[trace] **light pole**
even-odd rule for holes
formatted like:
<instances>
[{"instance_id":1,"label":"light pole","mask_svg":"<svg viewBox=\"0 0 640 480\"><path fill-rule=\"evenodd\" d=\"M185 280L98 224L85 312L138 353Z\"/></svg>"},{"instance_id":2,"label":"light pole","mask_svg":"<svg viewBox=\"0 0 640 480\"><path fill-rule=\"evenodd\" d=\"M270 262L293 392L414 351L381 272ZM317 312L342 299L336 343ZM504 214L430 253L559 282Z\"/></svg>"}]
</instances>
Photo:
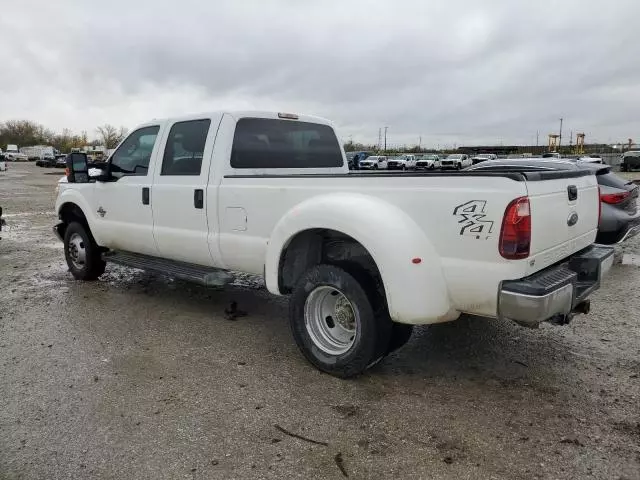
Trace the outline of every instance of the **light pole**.
<instances>
[{"instance_id":1,"label":"light pole","mask_svg":"<svg viewBox=\"0 0 640 480\"><path fill-rule=\"evenodd\" d=\"M562 136L562 134L563 118L560 118L560 126L559 135L558 150L560 153L561 148Z\"/></svg>"}]
</instances>

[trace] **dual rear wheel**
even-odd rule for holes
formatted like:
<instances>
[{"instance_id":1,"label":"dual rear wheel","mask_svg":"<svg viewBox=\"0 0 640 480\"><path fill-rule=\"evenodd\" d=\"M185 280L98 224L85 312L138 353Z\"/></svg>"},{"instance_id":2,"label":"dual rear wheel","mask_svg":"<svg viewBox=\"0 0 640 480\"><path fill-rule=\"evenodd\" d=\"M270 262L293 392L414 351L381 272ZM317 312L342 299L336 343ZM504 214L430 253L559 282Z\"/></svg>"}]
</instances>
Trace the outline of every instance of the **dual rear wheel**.
<instances>
[{"instance_id":1,"label":"dual rear wheel","mask_svg":"<svg viewBox=\"0 0 640 480\"><path fill-rule=\"evenodd\" d=\"M322 371L341 378L351 377L361 373L379 361L385 356L406 343L411 336L412 326L393 323L389 317L383 299L379 298L379 294L369 287L365 277L333 265L317 265L306 272L299 281L290 299L290 324L294 339L303 354L309 362Z\"/></svg>"}]
</instances>

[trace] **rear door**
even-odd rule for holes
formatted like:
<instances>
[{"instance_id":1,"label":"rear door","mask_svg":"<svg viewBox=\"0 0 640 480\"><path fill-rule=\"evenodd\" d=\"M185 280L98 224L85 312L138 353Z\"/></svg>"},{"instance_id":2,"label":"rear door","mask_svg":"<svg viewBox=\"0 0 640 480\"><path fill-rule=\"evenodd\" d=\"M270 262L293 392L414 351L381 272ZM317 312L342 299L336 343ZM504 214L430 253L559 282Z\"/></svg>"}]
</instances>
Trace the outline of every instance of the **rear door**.
<instances>
[{"instance_id":1,"label":"rear door","mask_svg":"<svg viewBox=\"0 0 640 480\"><path fill-rule=\"evenodd\" d=\"M215 115L207 118L173 122L167 125L160 165L155 171L152 195L152 204L154 224L154 236L160 255L165 258L203 265L212 265L213 262L208 243L209 228L216 228L215 224L209 225L207 219L207 186L213 147L221 115Z\"/></svg>"},{"instance_id":2,"label":"rear door","mask_svg":"<svg viewBox=\"0 0 640 480\"><path fill-rule=\"evenodd\" d=\"M600 202L596 177L589 171L561 171L541 172L528 174L527 187L530 203L532 223L531 254L528 260L528 273L532 273L553 264L586 247L595 241L598 225Z\"/></svg>"}]
</instances>

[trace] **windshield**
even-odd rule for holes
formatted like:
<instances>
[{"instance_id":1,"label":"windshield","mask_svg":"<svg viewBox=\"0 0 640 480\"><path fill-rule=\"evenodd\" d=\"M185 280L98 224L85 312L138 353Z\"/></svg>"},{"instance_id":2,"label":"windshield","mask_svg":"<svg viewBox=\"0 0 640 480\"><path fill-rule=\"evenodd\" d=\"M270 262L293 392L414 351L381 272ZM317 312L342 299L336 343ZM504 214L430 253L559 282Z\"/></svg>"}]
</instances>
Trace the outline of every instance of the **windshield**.
<instances>
[{"instance_id":1,"label":"windshield","mask_svg":"<svg viewBox=\"0 0 640 480\"><path fill-rule=\"evenodd\" d=\"M458 159L462 158L462 155L460 154L452 154L447 157L447 159Z\"/></svg>"}]
</instances>

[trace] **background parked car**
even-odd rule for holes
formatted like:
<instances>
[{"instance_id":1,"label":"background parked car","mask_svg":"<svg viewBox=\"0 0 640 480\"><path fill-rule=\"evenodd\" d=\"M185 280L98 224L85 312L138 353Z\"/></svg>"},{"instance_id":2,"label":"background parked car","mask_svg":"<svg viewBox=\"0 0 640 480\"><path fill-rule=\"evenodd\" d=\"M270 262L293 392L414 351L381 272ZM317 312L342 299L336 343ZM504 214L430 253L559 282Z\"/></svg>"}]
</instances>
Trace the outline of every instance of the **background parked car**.
<instances>
[{"instance_id":1,"label":"background parked car","mask_svg":"<svg viewBox=\"0 0 640 480\"><path fill-rule=\"evenodd\" d=\"M603 158L598 155L593 154L591 155L585 155L578 158L579 163L580 162L589 163L604 164Z\"/></svg>"},{"instance_id":2,"label":"background parked car","mask_svg":"<svg viewBox=\"0 0 640 480\"><path fill-rule=\"evenodd\" d=\"M621 171L631 171L635 169L640 168L640 151L629 151L622 154Z\"/></svg>"},{"instance_id":3,"label":"background parked car","mask_svg":"<svg viewBox=\"0 0 640 480\"><path fill-rule=\"evenodd\" d=\"M472 157L472 164L476 164L484 161L497 159L497 155L493 154L479 154Z\"/></svg>"},{"instance_id":4,"label":"background parked car","mask_svg":"<svg viewBox=\"0 0 640 480\"><path fill-rule=\"evenodd\" d=\"M418 170L431 170L441 168L441 161L439 155L431 154L425 154L417 159L415 169Z\"/></svg>"},{"instance_id":5,"label":"background parked car","mask_svg":"<svg viewBox=\"0 0 640 480\"><path fill-rule=\"evenodd\" d=\"M347 152L346 155L348 163L349 169L355 169L355 170L359 169L359 162L365 159L371 155L371 152L363 151L357 151L355 152ZM107 156L109 154L107 151Z\"/></svg>"},{"instance_id":6,"label":"background parked car","mask_svg":"<svg viewBox=\"0 0 640 480\"><path fill-rule=\"evenodd\" d=\"M22 161L28 161L28 156L24 154L19 152L17 145L13 144L8 144L5 153L5 159L8 161L15 161L13 162Z\"/></svg>"},{"instance_id":7,"label":"background parked car","mask_svg":"<svg viewBox=\"0 0 640 480\"><path fill-rule=\"evenodd\" d=\"M392 170L406 170L407 166L405 158L402 156L398 156L396 157L390 157L387 162L387 169Z\"/></svg>"},{"instance_id":8,"label":"background parked car","mask_svg":"<svg viewBox=\"0 0 640 480\"><path fill-rule=\"evenodd\" d=\"M411 169L415 169L418 158L418 156L411 154L405 154L401 156L403 157L405 161L405 165L406 169L410 170Z\"/></svg>"},{"instance_id":9,"label":"background parked car","mask_svg":"<svg viewBox=\"0 0 640 480\"><path fill-rule=\"evenodd\" d=\"M638 186L631 182L614 174L610 166L594 163L538 159L522 159L516 162L505 160L487 161L473 166L467 169L468 171L518 169L522 171L523 165L532 171L544 171L580 169L588 169L595 173L600 188L601 214L596 242L609 245L622 242L640 233L640 212L637 207L638 191Z\"/></svg>"},{"instance_id":10,"label":"background parked car","mask_svg":"<svg viewBox=\"0 0 640 480\"><path fill-rule=\"evenodd\" d=\"M387 156L370 156L363 160L359 161L359 169L371 169L375 170L382 169L387 169Z\"/></svg>"},{"instance_id":11,"label":"background parked car","mask_svg":"<svg viewBox=\"0 0 640 480\"><path fill-rule=\"evenodd\" d=\"M468 155L464 154L451 154L441 161L441 169L460 169L468 167L472 165L472 162Z\"/></svg>"}]
</instances>

